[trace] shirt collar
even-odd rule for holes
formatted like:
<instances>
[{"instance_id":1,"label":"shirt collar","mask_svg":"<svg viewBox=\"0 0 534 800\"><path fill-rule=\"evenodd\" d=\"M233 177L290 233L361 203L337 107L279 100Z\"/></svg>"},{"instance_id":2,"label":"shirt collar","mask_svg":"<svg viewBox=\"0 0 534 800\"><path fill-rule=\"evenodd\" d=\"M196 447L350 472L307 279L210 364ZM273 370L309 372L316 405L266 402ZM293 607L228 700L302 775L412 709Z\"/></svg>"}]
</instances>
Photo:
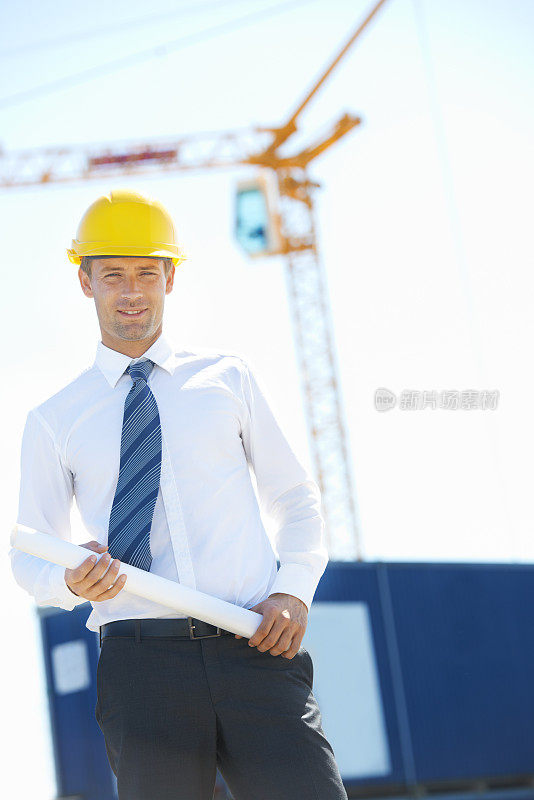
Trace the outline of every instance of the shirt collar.
<instances>
[{"instance_id":1,"label":"shirt collar","mask_svg":"<svg viewBox=\"0 0 534 800\"><path fill-rule=\"evenodd\" d=\"M114 388L130 363L136 360L127 355L111 349L99 341L97 347L94 365L99 368L112 388ZM142 354L142 358L149 358L156 364L172 375L174 370L174 351L169 342L161 333L157 340Z\"/></svg>"}]
</instances>

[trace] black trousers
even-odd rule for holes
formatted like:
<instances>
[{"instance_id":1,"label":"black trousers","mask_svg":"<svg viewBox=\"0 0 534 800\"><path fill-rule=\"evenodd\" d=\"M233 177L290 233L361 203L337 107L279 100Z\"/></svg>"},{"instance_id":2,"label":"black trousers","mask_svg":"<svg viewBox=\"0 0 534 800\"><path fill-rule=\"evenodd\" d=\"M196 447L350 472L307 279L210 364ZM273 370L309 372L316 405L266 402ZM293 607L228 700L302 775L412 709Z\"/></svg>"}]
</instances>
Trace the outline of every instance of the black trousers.
<instances>
[{"instance_id":1,"label":"black trousers","mask_svg":"<svg viewBox=\"0 0 534 800\"><path fill-rule=\"evenodd\" d=\"M109 762L116 776L120 800L213 800L217 766L236 800L348 800L332 749L323 731L320 711L313 693L313 661L303 646L291 660L249 647L247 638L237 639L231 633L217 637L194 640L168 637L143 639L103 637L98 664L96 718L103 733Z\"/></svg>"}]
</instances>

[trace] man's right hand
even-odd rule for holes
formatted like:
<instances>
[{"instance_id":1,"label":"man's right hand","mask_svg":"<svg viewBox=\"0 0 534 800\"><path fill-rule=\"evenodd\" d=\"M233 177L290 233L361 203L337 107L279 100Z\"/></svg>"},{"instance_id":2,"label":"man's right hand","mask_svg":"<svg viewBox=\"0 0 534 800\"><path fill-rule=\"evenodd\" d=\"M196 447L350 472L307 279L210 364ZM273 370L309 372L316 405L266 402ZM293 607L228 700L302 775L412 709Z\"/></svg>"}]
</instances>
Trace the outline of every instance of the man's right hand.
<instances>
[{"instance_id":1,"label":"man's right hand","mask_svg":"<svg viewBox=\"0 0 534 800\"><path fill-rule=\"evenodd\" d=\"M113 560L110 567L111 558L108 553L95 563L96 556L91 556L74 569L65 568L65 582L72 593L88 600L99 602L115 597L123 587L126 581L126 575L121 575L117 581L116 577L121 563L117 558ZM103 553L108 547L93 540L80 546L98 553Z\"/></svg>"}]
</instances>

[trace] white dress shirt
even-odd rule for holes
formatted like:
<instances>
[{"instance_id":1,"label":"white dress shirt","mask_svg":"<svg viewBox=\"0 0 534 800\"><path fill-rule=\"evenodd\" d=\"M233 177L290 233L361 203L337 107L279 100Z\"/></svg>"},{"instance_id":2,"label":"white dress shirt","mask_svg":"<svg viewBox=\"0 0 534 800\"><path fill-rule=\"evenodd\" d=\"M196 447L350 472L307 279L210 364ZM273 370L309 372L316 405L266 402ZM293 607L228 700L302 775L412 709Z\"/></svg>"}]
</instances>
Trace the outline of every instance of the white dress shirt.
<instances>
[{"instance_id":1,"label":"white dress shirt","mask_svg":"<svg viewBox=\"0 0 534 800\"><path fill-rule=\"evenodd\" d=\"M277 591L300 597L309 609L318 583L328 561L319 488L298 459L279 426L247 361L238 355L198 349L176 351L162 334L142 356L156 362L147 382L158 404L162 433L161 479L150 534L151 572L248 609ZM98 342L95 362L61 390L29 411L22 438L18 523L71 541L70 512L74 495L89 538L106 545L110 514L118 479L124 403L133 381L125 370L133 359ZM64 581L65 568L12 548L9 552L15 581L41 604L70 610L86 600L73 594ZM125 618L186 617L162 605L127 593L127 587L108 601L93 601L86 628L95 631L106 622ZM273 522L274 542L268 537L259 509ZM277 572L276 551L281 563Z\"/></svg>"}]
</instances>

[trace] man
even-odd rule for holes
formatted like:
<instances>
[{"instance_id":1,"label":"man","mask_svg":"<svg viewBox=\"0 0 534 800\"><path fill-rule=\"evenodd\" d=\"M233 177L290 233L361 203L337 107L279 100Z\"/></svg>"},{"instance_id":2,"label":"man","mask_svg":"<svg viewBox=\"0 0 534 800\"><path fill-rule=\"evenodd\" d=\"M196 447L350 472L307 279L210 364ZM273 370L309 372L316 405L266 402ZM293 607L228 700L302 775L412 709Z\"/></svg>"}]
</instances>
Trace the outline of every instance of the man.
<instances>
[{"instance_id":1,"label":"man","mask_svg":"<svg viewBox=\"0 0 534 800\"><path fill-rule=\"evenodd\" d=\"M98 663L96 718L101 728L121 800L212 800L217 765L236 800L335 800L347 798L312 689L314 663L301 644L313 595L327 562L318 487L299 462L278 425L247 361L237 354L174 349L162 331L165 295L172 291L176 266L184 260L170 216L160 202L120 189L98 199L85 211L68 255L77 264L82 293L94 300L101 334L94 364L52 397L29 411L23 435L18 523L70 540L70 510L74 494L83 522L95 538L83 546L104 557L90 556L76 569L66 569L13 549L10 553L15 579L42 604L71 609L88 599L93 607L86 626L100 633L102 645ZM116 579L120 560L262 614L262 622L249 640L130 594L124 576ZM280 568L260 517L260 506L275 522Z\"/></svg>"}]
</instances>

